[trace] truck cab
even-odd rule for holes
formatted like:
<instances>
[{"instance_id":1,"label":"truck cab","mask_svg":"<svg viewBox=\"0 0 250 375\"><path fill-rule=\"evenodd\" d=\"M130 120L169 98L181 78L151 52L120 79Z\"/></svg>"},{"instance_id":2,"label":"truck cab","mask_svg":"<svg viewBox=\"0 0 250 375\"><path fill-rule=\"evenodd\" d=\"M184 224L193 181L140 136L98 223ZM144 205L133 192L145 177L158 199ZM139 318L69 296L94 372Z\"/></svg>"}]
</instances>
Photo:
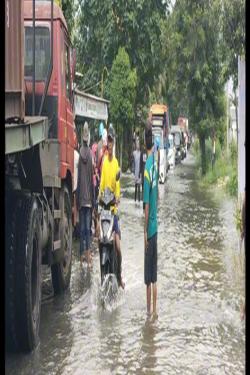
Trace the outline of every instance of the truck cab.
<instances>
[{"instance_id":1,"label":"truck cab","mask_svg":"<svg viewBox=\"0 0 250 375\"><path fill-rule=\"evenodd\" d=\"M52 182L58 187L60 179L66 179L71 189L73 185L74 156L74 135L73 106L73 54L69 36L65 19L61 9L58 5L54 4L53 11L53 34L51 28L51 9L50 2L36 1L35 28L35 114L39 113L46 82L46 78L50 63L50 52L52 43L53 54L52 69L51 77L41 114L49 118L48 141L46 142L45 149L40 152L49 154L50 159L50 166L48 168L47 157L42 165L42 168L45 185L51 186ZM32 55L33 47L32 1L24 0L24 68L25 90L25 104L26 114L32 115L32 85L33 63Z\"/></svg>"},{"instance_id":2,"label":"truck cab","mask_svg":"<svg viewBox=\"0 0 250 375\"><path fill-rule=\"evenodd\" d=\"M163 104L153 104L150 109L150 116L152 123L152 130L155 141L157 138L159 145L160 162L159 165L159 182L164 184L167 174L169 168L168 155L168 145L169 123L169 114L168 107Z\"/></svg>"}]
</instances>

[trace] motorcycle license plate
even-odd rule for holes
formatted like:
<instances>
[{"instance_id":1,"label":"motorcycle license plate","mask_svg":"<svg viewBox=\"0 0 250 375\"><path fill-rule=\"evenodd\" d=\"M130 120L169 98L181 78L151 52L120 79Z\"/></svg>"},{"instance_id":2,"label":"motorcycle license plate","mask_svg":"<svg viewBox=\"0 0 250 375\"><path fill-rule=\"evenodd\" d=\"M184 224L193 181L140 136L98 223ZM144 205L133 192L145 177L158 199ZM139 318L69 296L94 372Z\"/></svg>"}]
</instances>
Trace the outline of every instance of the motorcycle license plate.
<instances>
[{"instance_id":1,"label":"motorcycle license plate","mask_svg":"<svg viewBox=\"0 0 250 375\"><path fill-rule=\"evenodd\" d=\"M102 213L102 215L101 215L103 219L108 220L112 218L112 215L110 211L108 210L103 210Z\"/></svg>"}]
</instances>

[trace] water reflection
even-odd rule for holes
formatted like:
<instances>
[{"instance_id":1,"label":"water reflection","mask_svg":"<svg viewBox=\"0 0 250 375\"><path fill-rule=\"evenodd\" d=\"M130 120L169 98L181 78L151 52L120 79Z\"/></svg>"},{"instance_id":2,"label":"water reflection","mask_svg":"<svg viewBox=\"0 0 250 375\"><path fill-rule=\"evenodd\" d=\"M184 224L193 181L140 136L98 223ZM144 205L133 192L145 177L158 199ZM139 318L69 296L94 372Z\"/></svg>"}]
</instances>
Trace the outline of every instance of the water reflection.
<instances>
[{"instance_id":1,"label":"water reflection","mask_svg":"<svg viewBox=\"0 0 250 375\"><path fill-rule=\"evenodd\" d=\"M38 347L30 354L8 354L5 365L7 374L30 374L32 375L54 373L60 373L65 361L70 354L73 338L73 326L68 313L72 302L70 290L65 293L65 295L56 297L49 303L42 305L40 329L40 342Z\"/></svg>"},{"instance_id":2,"label":"water reflection","mask_svg":"<svg viewBox=\"0 0 250 375\"><path fill-rule=\"evenodd\" d=\"M118 309L111 312L107 311L103 311L98 314L98 319L97 321L99 334L98 335L100 344L98 353L97 357L100 359L97 361L102 363L102 369L105 370L116 371L115 374L122 365L122 352L123 338L119 328L121 323L120 320L120 313Z\"/></svg>"},{"instance_id":3,"label":"water reflection","mask_svg":"<svg viewBox=\"0 0 250 375\"><path fill-rule=\"evenodd\" d=\"M140 369L135 373L139 374L148 372L153 369L154 369L154 373L156 371L157 357L156 353L157 347L155 342L155 338L158 331L157 329L157 325L155 320L146 319L146 320L141 330L141 351L138 360L140 364Z\"/></svg>"},{"instance_id":4,"label":"water reflection","mask_svg":"<svg viewBox=\"0 0 250 375\"><path fill-rule=\"evenodd\" d=\"M134 203L134 193L133 178L127 175L121 179L122 195L120 213L122 236L123 272L126 285L125 291L120 293L116 304L105 309L99 304L100 277L98 251L94 255L93 271L90 273L79 265L79 249L78 242L74 240L74 252L70 290L63 295L55 298L48 298L42 307L41 328L40 332L41 344L34 353L27 355L6 355L6 374L13 374L129 374L207 374L226 374L243 375L245 370L245 323L240 320L240 304L244 294L244 267L238 266L241 272L235 273L236 264L239 259L237 234L234 222L234 202L220 193L208 191L200 188L195 179L193 158L189 156L182 165L178 165L167 178L165 185L159 185L158 267L158 320L154 322L146 320L146 297L143 276L144 259L143 230L144 223L142 205ZM45 287L49 290L49 284Z\"/></svg>"}]
</instances>

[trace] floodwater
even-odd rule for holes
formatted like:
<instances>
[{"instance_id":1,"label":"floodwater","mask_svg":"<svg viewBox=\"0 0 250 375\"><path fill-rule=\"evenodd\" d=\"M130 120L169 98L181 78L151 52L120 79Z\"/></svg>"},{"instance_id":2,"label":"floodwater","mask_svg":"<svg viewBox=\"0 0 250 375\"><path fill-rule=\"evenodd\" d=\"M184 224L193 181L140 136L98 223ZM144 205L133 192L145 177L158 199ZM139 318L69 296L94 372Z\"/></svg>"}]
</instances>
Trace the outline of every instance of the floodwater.
<instances>
[{"instance_id":1,"label":"floodwater","mask_svg":"<svg viewBox=\"0 0 250 375\"><path fill-rule=\"evenodd\" d=\"M146 319L146 294L144 282L143 214L142 205L133 201L134 190L132 177L128 175L123 176L120 215L122 234L123 276L126 284L125 291L120 291L114 303L103 308L99 301L100 293L100 284L98 252L94 249L94 268L90 275L85 268L81 270L78 259L78 241L74 242L74 256L70 289L64 295L53 298L48 280L43 287L43 299L40 332L40 344L32 354L6 354L5 370L7 374L191 374L203 375L212 374L245 374L245 322L240 320L240 306L244 297L244 273L241 266L238 238L234 222L235 203L219 191L205 191L198 187L195 177L195 167L193 157L189 154L182 164L169 172L165 184L159 186L158 267L158 319L154 321Z\"/></svg>"}]
</instances>

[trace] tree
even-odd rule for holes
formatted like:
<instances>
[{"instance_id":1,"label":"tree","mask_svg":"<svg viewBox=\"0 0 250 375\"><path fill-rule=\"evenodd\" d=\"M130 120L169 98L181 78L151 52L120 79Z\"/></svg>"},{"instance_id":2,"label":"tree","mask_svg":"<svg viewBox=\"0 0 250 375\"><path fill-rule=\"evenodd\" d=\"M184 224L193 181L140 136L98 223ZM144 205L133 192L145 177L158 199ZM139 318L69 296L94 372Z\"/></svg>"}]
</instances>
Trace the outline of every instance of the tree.
<instances>
[{"instance_id":1,"label":"tree","mask_svg":"<svg viewBox=\"0 0 250 375\"><path fill-rule=\"evenodd\" d=\"M224 44L223 49L224 54L223 56L225 60L224 72L226 81L231 76L233 77L234 91L238 85L238 56L245 56L245 0L222 0L222 7L223 13L222 24L223 40Z\"/></svg>"},{"instance_id":2,"label":"tree","mask_svg":"<svg viewBox=\"0 0 250 375\"><path fill-rule=\"evenodd\" d=\"M130 153L129 141L134 117L134 107L136 91L137 79L136 69L131 69L130 60L125 48L119 48L118 53L113 63L109 78L109 82L106 88L106 93L110 101L110 112L111 120L114 125L117 135L116 139L118 148L118 154L120 158L120 165L122 169L122 161L123 143L125 140L127 145L125 153L127 161ZM128 165L124 165L125 169L127 169Z\"/></svg>"},{"instance_id":3,"label":"tree","mask_svg":"<svg viewBox=\"0 0 250 375\"><path fill-rule=\"evenodd\" d=\"M159 90L164 98L164 100L167 104L169 106L173 124L176 124L179 116L181 114L187 117L189 116L188 110L189 110L188 106L187 83L183 70L183 64L179 64L180 56L182 51L183 37L180 33L176 31L176 23L177 21L176 10L166 20L162 25L162 31L161 35L163 54L162 60L165 68L162 74Z\"/></svg>"},{"instance_id":4,"label":"tree","mask_svg":"<svg viewBox=\"0 0 250 375\"><path fill-rule=\"evenodd\" d=\"M205 141L207 137L220 132L223 125L223 117L225 113L224 100L224 82L222 72L223 63L221 52L221 41L222 35L220 27L221 21L220 2L216 0L198 0L194 2L190 0L177 0L175 4L171 18L170 24L166 26L165 35L168 30L169 34L165 42L168 49L166 52L166 80L176 96L176 99L171 92L170 97L173 102L178 104L175 106L181 108L188 112L190 123L199 137L202 163L202 173L206 173L206 164Z\"/></svg>"},{"instance_id":5,"label":"tree","mask_svg":"<svg viewBox=\"0 0 250 375\"><path fill-rule=\"evenodd\" d=\"M74 1L72 0L61 0L60 2L61 4L59 5L61 5L64 16L67 22L68 27L69 35L72 36L72 32L74 27L74 22L75 10Z\"/></svg>"},{"instance_id":6,"label":"tree","mask_svg":"<svg viewBox=\"0 0 250 375\"><path fill-rule=\"evenodd\" d=\"M238 133L238 113L237 109L238 105L237 95L236 91L238 86L238 56L245 56L245 0L222 0L223 17L222 20L223 44L223 57L225 62L224 67L224 74L225 80L228 80L231 76L233 80L233 86L234 96L233 103L236 109L236 113L237 135Z\"/></svg>"},{"instance_id":7,"label":"tree","mask_svg":"<svg viewBox=\"0 0 250 375\"><path fill-rule=\"evenodd\" d=\"M78 66L84 75L84 81L83 86L90 87L101 80L102 71L105 66L110 70L120 47L125 47L130 59L131 67L136 68L138 80L136 96L136 103L142 105L147 103L149 95L149 89L152 88L162 68L161 60L160 23L166 16L166 11L169 1L157 0L129 0L125 1L109 0L104 1L90 0L79 0L81 12L80 19L80 25L78 35ZM93 90L96 95L100 94L100 86L96 85Z\"/></svg>"}]
</instances>

